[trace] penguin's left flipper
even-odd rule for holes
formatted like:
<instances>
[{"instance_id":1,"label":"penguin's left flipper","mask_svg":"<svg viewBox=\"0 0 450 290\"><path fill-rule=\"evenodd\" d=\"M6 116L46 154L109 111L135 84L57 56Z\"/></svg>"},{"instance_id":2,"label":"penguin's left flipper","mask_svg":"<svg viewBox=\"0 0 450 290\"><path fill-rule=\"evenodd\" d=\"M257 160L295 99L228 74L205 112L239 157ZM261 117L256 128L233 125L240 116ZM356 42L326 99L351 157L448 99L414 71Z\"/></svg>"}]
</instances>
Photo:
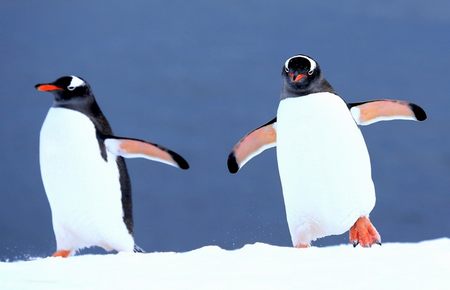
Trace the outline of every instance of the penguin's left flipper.
<instances>
[{"instance_id":1,"label":"penguin's left flipper","mask_svg":"<svg viewBox=\"0 0 450 290\"><path fill-rule=\"evenodd\" d=\"M121 156L127 158L143 158L163 163L183 169L189 169L189 164L185 159L178 154L157 144L137 139L117 137L113 136L108 136L104 138L104 145L108 151L117 156Z\"/></svg>"},{"instance_id":2,"label":"penguin's left flipper","mask_svg":"<svg viewBox=\"0 0 450 290\"><path fill-rule=\"evenodd\" d=\"M275 118L270 121L256 129L252 131L240 140L234 147L231 153L229 154L227 163L228 167L230 173L236 173L251 159L267 149L271 148L276 146L276 124L277 118Z\"/></svg>"},{"instance_id":3,"label":"penguin's left flipper","mask_svg":"<svg viewBox=\"0 0 450 290\"><path fill-rule=\"evenodd\" d=\"M401 120L425 121L427 117L425 111L419 106L415 104L404 101L396 100L390 100L386 99L384 100L376 100L358 103L351 103L347 104L354 119L358 125L369 125L380 121Z\"/></svg>"}]
</instances>

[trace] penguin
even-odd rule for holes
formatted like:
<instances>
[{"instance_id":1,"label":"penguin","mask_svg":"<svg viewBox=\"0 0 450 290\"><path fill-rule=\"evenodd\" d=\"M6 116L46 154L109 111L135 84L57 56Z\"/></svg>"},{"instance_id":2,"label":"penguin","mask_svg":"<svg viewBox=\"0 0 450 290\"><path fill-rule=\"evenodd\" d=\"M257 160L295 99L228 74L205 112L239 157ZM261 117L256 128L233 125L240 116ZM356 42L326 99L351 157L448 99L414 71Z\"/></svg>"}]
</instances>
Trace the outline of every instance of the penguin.
<instances>
[{"instance_id":1,"label":"penguin","mask_svg":"<svg viewBox=\"0 0 450 290\"><path fill-rule=\"evenodd\" d=\"M110 125L97 103L90 86L83 78L71 75L61 77L51 83L38 84L34 87L39 91L53 93L54 101L46 116L40 132L40 169L44 187L51 209L53 226L57 248L52 256L59 257L67 257L73 255L77 250L94 246L101 247L107 251L128 252L143 252L134 242L131 185L129 176L124 158L135 158L139 157L160 162L183 169L189 169L189 163L178 154L157 144L138 139L114 136Z\"/></svg>"},{"instance_id":2,"label":"penguin","mask_svg":"<svg viewBox=\"0 0 450 290\"><path fill-rule=\"evenodd\" d=\"M286 59L281 72L283 81L280 100L276 117L243 137L233 148L228 157L227 165L230 173L236 173L251 159L267 149L276 147L277 160L283 195L288 226L293 246L299 248L309 247L314 240L327 236L344 234L348 230L350 242L355 246L369 247L375 244L381 244L381 236L368 218L376 202L374 183L371 176L371 165L368 150L358 125L368 125L376 122L401 119L406 120L424 121L427 117L425 111L417 105L404 101L384 99L357 103L346 103L323 76L319 63L307 55L299 54Z\"/></svg>"}]
</instances>

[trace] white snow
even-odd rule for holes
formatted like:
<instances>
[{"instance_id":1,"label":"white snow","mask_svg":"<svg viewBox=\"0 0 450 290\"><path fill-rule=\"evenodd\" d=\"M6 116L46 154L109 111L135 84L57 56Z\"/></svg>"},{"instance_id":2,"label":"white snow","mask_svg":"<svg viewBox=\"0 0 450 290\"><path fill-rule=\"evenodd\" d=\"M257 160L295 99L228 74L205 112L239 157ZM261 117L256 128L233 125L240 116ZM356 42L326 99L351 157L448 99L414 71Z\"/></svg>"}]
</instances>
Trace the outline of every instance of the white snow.
<instances>
[{"instance_id":1,"label":"white snow","mask_svg":"<svg viewBox=\"0 0 450 290\"><path fill-rule=\"evenodd\" d=\"M31 261L5 262L0 263L0 289L10 290L17 289L124 289L128 290L141 289L297 289L365 290L411 289L450 290L450 238L444 238L420 243L389 243L367 249L345 245L320 248L299 249L274 246L263 244L248 245L241 249L232 251L223 250L215 246L210 246L185 253L123 253L108 255L86 255L67 258L44 258Z\"/></svg>"}]
</instances>

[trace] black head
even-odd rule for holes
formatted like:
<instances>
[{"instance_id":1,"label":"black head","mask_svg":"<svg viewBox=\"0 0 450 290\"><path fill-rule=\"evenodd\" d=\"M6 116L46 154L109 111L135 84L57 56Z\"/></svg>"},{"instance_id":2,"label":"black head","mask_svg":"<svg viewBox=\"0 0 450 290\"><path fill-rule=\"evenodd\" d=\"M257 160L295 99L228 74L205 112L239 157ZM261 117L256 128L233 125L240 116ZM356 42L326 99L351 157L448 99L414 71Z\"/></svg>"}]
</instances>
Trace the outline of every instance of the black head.
<instances>
[{"instance_id":1,"label":"black head","mask_svg":"<svg viewBox=\"0 0 450 290\"><path fill-rule=\"evenodd\" d=\"M300 96L318 92L328 91L332 91L331 86L322 77L321 70L318 64L315 60L308 56L299 54L287 59L282 69L282 75L284 82L284 88L286 95L285 97Z\"/></svg>"},{"instance_id":2,"label":"black head","mask_svg":"<svg viewBox=\"0 0 450 290\"><path fill-rule=\"evenodd\" d=\"M81 101L84 99L89 99L93 98L93 96L89 84L81 78L76 76L64 76L51 83L39 84L35 85L35 88L40 91L51 92L55 97L55 101L58 102L72 101L74 100Z\"/></svg>"},{"instance_id":3,"label":"black head","mask_svg":"<svg viewBox=\"0 0 450 290\"><path fill-rule=\"evenodd\" d=\"M98 130L104 134L111 134L111 129L107 121L99 107L88 83L81 78L76 76L64 76L51 83L38 84L34 86L38 91L51 92L54 96L54 100L53 107L70 109L75 110L84 114L91 118L95 125L97 130Z\"/></svg>"}]
</instances>

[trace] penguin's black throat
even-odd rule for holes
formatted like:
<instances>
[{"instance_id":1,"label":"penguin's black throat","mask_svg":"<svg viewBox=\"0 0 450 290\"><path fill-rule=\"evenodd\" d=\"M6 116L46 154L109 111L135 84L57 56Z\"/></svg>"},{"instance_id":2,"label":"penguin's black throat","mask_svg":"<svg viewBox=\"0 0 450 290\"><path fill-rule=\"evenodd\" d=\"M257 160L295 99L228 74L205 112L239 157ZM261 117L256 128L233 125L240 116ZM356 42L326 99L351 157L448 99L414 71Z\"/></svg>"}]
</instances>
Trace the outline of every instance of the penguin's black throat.
<instances>
[{"instance_id":1,"label":"penguin's black throat","mask_svg":"<svg viewBox=\"0 0 450 290\"><path fill-rule=\"evenodd\" d=\"M325 92L329 92L335 94L335 92L331 85L324 78L320 77L321 78L310 80L303 80L296 82L289 78L284 78L282 88L281 95L281 99L299 97L315 93Z\"/></svg>"}]
</instances>

